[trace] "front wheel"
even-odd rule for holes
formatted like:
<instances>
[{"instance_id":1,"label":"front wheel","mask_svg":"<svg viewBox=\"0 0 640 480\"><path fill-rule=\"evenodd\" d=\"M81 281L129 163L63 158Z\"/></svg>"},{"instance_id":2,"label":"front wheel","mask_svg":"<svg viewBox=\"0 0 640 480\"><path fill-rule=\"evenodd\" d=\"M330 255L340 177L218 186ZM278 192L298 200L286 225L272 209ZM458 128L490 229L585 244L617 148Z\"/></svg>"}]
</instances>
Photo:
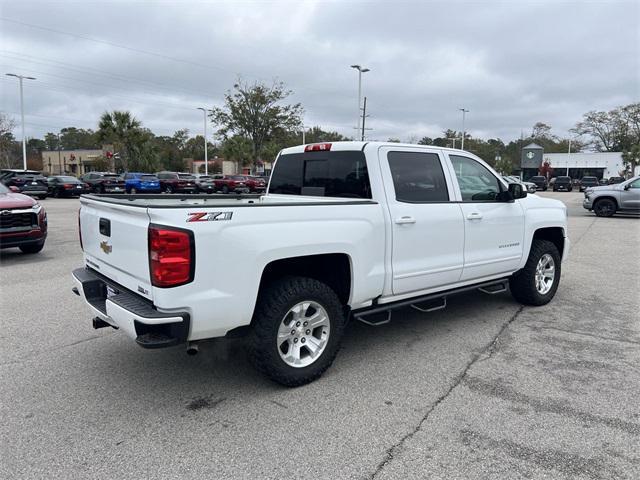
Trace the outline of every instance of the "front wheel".
<instances>
[{"instance_id":1,"label":"front wheel","mask_svg":"<svg viewBox=\"0 0 640 480\"><path fill-rule=\"evenodd\" d=\"M561 272L561 259L560 254L555 244L546 240L534 239L531 248L525 267L510 277L510 289L513 296L518 302L527 305L539 306L547 304L554 296L558 288Z\"/></svg>"},{"instance_id":2,"label":"front wheel","mask_svg":"<svg viewBox=\"0 0 640 480\"><path fill-rule=\"evenodd\" d=\"M321 376L331 365L339 349L344 330L345 320L342 306L335 292L325 284L317 280L304 277L284 277L266 288L260 293L252 323L253 328L248 340L249 357L256 368L276 382L286 386L293 387L309 383Z\"/></svg>"},{"instance_id":3,"label":"front wheel","mask_svg":"<svg viewBox=\"0 0 640 480\"><path fill-rule=\"evenodd\" d=\"M23 253L28 254L34 254L39 252L43 249L45 242L43 241L39 243L37 243L27 244L19 246L19 248Z\"/></svg>"},{"instance_id":4,"label":"front wheel","mask_svg":"<svg viewBox=\"0 0 640 480\"><path fill-rule=\"evenodd\" d=\"M612 199L604 198L605 199L598 200L595 204L593 209L596 215L600 217L610 217L615 214L616 210L616 203Z\"/></svg>"},{"instance_id":5,"label":"front wheel","mask_svg":"<svg viewBox=\"0 0 640 480\"><path fill-rule=\"evenodd\" d=\"M222 192L223 194L227 194L229 193L229 189L227 185L224 185L222 188Z\"/></svg>"}]
</instances>

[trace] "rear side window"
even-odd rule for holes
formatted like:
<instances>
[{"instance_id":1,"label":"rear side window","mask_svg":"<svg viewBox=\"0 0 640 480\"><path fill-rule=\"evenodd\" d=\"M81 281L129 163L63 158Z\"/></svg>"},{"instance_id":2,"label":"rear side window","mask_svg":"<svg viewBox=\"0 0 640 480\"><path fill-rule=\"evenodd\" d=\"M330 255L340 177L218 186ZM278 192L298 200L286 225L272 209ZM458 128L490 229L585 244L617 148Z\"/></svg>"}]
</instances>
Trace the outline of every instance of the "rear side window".
<instances>
[{"instance_id":1,"label":"rear side window","mask_svg":"<svg viewBox=\"0 0 640 480\"><path fill-rule=\"evenodd\" d=\"M371 199L371 191L364 152L358 151L318 151L301 153L281 155L278 159L271 177L269 193L312 196L359 198Z\"/></svg>"},{"instance_id":2,"label":"rear side window","mask_svg":"<svg viewBox=\"0 0 640 480\"><path fill-rule=\"evenodd\" d=\"M404 152L388 152L388 160L394 184L396 200L400 202L414 203L435 202L447 202L449 198L446 181L440 160L438 155L434 153Z\"/></svg>"}]
</instances>

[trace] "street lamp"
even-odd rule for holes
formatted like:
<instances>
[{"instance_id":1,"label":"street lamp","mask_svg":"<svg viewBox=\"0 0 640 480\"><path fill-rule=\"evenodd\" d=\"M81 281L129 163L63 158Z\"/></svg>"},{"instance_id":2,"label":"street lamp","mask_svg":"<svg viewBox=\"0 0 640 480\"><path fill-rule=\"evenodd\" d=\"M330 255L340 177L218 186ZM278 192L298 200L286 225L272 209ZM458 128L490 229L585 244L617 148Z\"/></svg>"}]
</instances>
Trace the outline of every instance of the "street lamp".
<instances>
[{"instance_id":1,"label":"street lamp","mask_svg":"<svg viewBox=\"0 0 640 480\"><path fill-rule=\"evenodd\" d=\"M362 74L370 71L370 69L361 67L360 65L351 65L351 68L358 69L358 108L357 127L357 131L360 132L360 126L361 96L361 92Z\"/></svg>"},{"instance_id":2,"label":"street lamp","mask_svg":"<svg viewBox=\"0 0 640 480\"><path fill-rule=\"evenodd\" d=\"M30 80L34 80L37 78L33 77L26 76L10 73L8 73L5 75L15 77L19 79L20 91L21 120L22 126L22 133L23 155L23 169L27 170L26 149L26 140L25 129L24 112L23 89L23 80L26 79Z\"/></svg>"},{"instance_id":3,"label":"street lamp","mask_svg":"<svg viewBox=\"0 0 640 480\"><path fill-rule=\"evenodd\" d=\"M459 108L460 111L462 111L462 117L463 115L462 124L462 133L461 150L464 150L464 144L466 131L465 133L465 115L470 111L463 108Z\"/></svg>"},{"instance_id":4,"label":"street lamp","mask_svg":"<svg viewBox=\"0 0 640 480\"><path fill-rule=\"evenodd\" d=\"M207 133L207 112L209 112L212 110L208 110L202 107L197 107L197 109L203 111L204 123L204 140L205 162L205 175L208 175L208 156Z\"/></svg>"}]
</instances>

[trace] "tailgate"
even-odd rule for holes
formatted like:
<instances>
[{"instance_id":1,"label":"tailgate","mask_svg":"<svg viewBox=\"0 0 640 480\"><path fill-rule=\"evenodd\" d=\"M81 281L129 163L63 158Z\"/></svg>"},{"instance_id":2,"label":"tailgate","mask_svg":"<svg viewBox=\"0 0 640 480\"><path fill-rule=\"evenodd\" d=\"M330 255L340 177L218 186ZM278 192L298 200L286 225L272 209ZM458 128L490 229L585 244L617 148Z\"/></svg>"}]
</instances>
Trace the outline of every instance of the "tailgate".
<instances>
[{"instance_id":1,"label":"tailgate","mask_svg":"<svg viewBox=\"0 0 640 480\"><path fill-rule=\"evenodd\" d=\"M113 204L90 199L81 198L80 225L86 264L111 280L149 299L153 299L150 278L148 252L148 231L149 219L146 208Z\"/></svg>"}]
</instances>

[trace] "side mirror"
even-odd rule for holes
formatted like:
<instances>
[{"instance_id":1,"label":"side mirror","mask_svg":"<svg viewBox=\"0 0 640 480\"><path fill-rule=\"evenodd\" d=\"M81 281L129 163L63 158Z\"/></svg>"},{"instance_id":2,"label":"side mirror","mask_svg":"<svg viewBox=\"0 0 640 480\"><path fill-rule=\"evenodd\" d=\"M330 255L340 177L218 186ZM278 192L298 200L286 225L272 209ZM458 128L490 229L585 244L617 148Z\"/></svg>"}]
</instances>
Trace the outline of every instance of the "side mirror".
<instances>
[{"instance_id":1,"label":"side mirror","mask_svg":"<svg viewBox=\"0 0 640 480\"><path fill-rule=\"evenodd\" d=\"M20 191L18 187L14 186L9 186L9 190L14 193L20 193Z\"/></svg>"},{"instance_id":2,"label":"side mirror","mask_svg":"<svg viewBox=\"0 0 640 480\"><path fill-rule=\"evenodd\" d=\"M629 190L631 186L631 183L628 184L624 186L624 190Z\"/></svg>"},{"instance_id":3,"label":"side mirror","mask_svg":"<svg viewBox=\"0 0 640 480\"><path fill-rule=\"evenodd\" d=\"M512 195L513 199L525 198L527 196L527 192L523 185L519 183L510 183L508 187L508 192Z\"/></svg>"}]
</instances>

